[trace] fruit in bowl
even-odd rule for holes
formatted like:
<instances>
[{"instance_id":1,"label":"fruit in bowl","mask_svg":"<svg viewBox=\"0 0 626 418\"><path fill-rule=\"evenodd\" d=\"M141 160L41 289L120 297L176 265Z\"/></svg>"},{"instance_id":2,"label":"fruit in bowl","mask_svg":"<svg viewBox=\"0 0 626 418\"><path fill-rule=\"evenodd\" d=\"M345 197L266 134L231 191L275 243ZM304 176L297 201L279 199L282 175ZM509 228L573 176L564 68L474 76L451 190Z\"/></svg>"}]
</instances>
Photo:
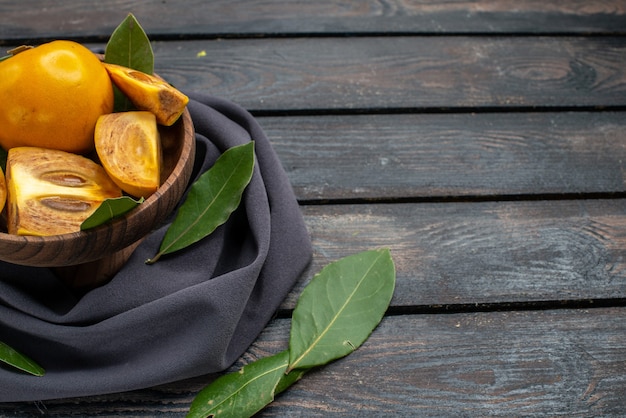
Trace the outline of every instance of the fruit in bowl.
<instances>
[{"instance_id":1,"label":"fruit in bowl","mask_svg":"<svg viewBox=\"0 0 626 418\"><path fill-rule=\"evenodd\" d=\"M168 216L180 201L191 175L195 150L195 137L191 118L186 108L187 98L165 82L155 88L176 92L181 101L155 104L170 109L176 116L168 126L157 123L157 117L145 115L146 110L113 113L113 82L103 62L84 46L70 41L55 41L33 48L29 48L0 63L0 146L8 152L5 183L0 181L0 202L6 193L7 232L0 232L0 260L21 265L58 268L64 277L72 279L84 273L97 281L107 279L123 264L139 242ZM103 199L123 195L146 199L129 212L91 229L80 230L80 223L91 214ZM146 81L159 78L145 73L144 87L134 87L139 92L154 91L155 85ZM98 123L101 141L107 144L106 151L97 151L95 138ZM133 144L133 153L125 146L114 144ZM150 180L144 188L145 173ZM91 183L99 184L96 188L89 188Z\"/></svg>"},{"instance_id":2,"label":"fruit in bowl","mask_svg":"<svg viewBox=\"0 0 626 418\"><path fill-rule=\"evenodd\" d=\"M82 154L93 150L93 137L95 124L99 116L113 111L114 101L112 82L106 70L97 56L84 46L70 41L54 41L33 48L29 48L0 63L0 147L6 150L18 146L36 146Z\"/></svg>"}]
</instances>

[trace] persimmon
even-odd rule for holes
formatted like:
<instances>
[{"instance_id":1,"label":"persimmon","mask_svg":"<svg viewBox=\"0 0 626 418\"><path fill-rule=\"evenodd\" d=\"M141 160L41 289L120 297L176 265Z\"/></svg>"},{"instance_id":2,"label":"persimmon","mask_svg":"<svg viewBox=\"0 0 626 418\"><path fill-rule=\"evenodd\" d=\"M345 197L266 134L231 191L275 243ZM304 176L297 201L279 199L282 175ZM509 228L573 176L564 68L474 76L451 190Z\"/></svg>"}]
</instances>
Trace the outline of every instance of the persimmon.
<instances>
[{"instance_id":1,"label":"persimmon","mask_svg":"<svg viewBox=\"0 0 626 418\"><path fill-rule=\"evenodd\" d=\"M95 125L99 116L113 111L114 100L112 83L107 71L97 56L84 46L72 41L57 40L28 49L0 62L0 146L6 150L20 146L33 146L66 151L76 153L86 153L93 150L93 137Z\"/></svg>"},{"instance_id":2,"label":"persimmon","mask_svg":"<svg viewBox=\"0 0 626 418\"><path fill-rule=\"evenodd\" d=\"M108 114L100 117L96 125L94 141L97 154L102 165L110 177L120 188L131 196L147 198L155 192L160 185L160 176L162 160L161 144L155 115L147 111L128 111Z\"/></svg>"},{"instance_id":3,"label":"persimmon","mask_svg":"<svg viewBox=\"0 0 626 418\"><path fill-rule=\"evenodd\" d=\"M136 70L115 64L105 63L104 65L114 83L128 98L139 110L144 110L149 111L155 114L157 122L162 125L169 126L176 122L184 110L189 101L187 96L165 81L153 75L144 73Z\"/></svg>"},{"instance_id":4,"label":"persimmon","mask_svg":"<svg viewBox=\"0 0 626 418\"><path fill-rule=\"evenodd\" d=\"M7 227L9 233L21 235L36 235L40 236L55 235L79 231L81 223L94 212L104 199L120 197L122 193L120 189L107 175L102 166L83 156L67 152L36 147L15 147L8 150L6 170L7 194Z\"/></svg>"}]
</instances>

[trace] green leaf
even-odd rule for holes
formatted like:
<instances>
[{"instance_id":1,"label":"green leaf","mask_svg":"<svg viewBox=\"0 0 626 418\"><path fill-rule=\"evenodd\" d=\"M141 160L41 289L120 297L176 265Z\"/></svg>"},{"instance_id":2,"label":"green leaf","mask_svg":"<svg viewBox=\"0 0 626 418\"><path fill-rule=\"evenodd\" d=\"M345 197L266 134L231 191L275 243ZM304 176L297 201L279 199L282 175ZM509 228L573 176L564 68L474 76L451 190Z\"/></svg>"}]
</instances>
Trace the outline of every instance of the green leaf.
<instances>
[{"instance_id":1,"label":"green leaf","mask_svg":"<svg viewBox=\"0 0 626 418\"><path fill-rule=\"evenodd\" d=\"M140 71L148 74L152 74L154 70L154 57L151 44L147 35L133 14L129 14L118 26L111 35L105 49L105 62L120 65Z\"/></svg>"},{"instance_id":2,"label":"green leaf","mask_svg":"<svg viewBox=\"0 0 626 418\"><path fill-rule=\"evenodd\" d=\"M304 289L293 312L289 346L290 360L288 371L299 368L308 368L322 365L351 353L365 341L381 320L391 300L395 286L395 268L388 249L382 249L363 252L349 256L328 265L318 273Z\"/></svg>"},{"instance_id":3,"label":"green leaf","mask_svg":"<svg viewBox=\"0 0 626 418\"><path fill-rule=\"evenodd\" d=\"M192 402L188 417L250 417L273 401L274 397L296 382L311 368L322 365L352 352L366 340L382 318L391 300L395 286L395 268L388 249L382 249L359 253L342 259L330 264L311 280L302 293L293 314L289 349L272 356L249 364L237 372L222 376L200 392Z\"/></svg>"},{"instance_id":4,"label":"green leaf","mask_svg":"<svg viewBox=\"0 0 626 418\"><path fill-rule=\"evenodd\" d=\"M260 359L245 366L237 372L224 375L219 378L199 392L192 402L187 418L208 417L222 418L231 417L241 418L252 416L274 400L275 390L285 375L289 360L288 351L282 351L272 356Z\"/></svg>"},{"instance_id":5,"label":"green leaf","mask_svg":"<svg viewBox=\"0 0 626 418\"><path fill-rule=\"evenodd\" d=\"M111 198L105 199L92 215L83 221L81 225L81 230L86 230L100 225L126 213L144 201L144 199L135 200L127 196L123 196L118 198Z\"/></svg>"},{"instance_id":6,"label":"green leaf","mask_svg":"<svg viewBox=\"0 0 626 418\"><path fill-rule=\"evenodd\" d=\"M154 56L151 44L147 35L133 14L129 14L113 32L106 46L104 61L108 63L120 65L149 74L153 74L154 68ZM133 106L129 99L115 86L115 111L125 111L133 109Z\"/></svg>"},{"instance_id":7,"label":"green leaf","mask_svg":"<svg viewBox=\"0 0 626 418\"><path fill-rule=\"evenodd\" d=\"M173 222L169 227L160 246L160 250L153 258L146 261L149 265L156 262L161 256L184 248L200 240L210 234L219 226L226 222L232 212L238 207L244 190L251 180L254 166L254 141L230 148L221 155L212 167L199 178L191 187Z\"/></svg>"},{"instance_id":8,"label":"green leaf","mask_svg":"<svg viewBox=\"0 0 626 418\"><path fill-rule=\"evenodd\" d=\"M28 357L18 352L3 342L0 342L0 361L35 376L42 376L45 374L45 370L31 359Z\"/></svg>"},{"instance_id":9,"label":"green leaf","mask_svg":"<svg viewBox=\"0 0 626 418\"><path fill-rule=\"evenodd\" d=\"M297 369L291 371L288 373L283 374L274 391L275 396L281 393L293 384L300 380L303 376L309 369Z\"/></svg>"}]
</instances>

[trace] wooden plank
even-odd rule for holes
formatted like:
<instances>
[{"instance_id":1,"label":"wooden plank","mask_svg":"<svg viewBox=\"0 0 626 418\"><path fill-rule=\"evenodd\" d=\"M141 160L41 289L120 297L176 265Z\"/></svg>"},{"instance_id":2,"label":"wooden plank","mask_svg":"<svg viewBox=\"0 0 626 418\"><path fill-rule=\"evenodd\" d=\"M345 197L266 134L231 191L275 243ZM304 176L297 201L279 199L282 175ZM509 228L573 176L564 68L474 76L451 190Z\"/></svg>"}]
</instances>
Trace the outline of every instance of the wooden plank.
<instances>
[{"instance_id":1,"label":"wooden plank","mask_svg":"<svg viewBox=\"0 0 626 418\"><path fill-rule=\"evenodd\" d=\"M525 416L532 415L587 416L618 416L625 410L626 372L626 308L604 309L474 313L442 315L387 316L362 347L347 357L308 374L276 399L260 416L264 417L317 416L411 416L418 412L420 416L446 416L461 413L470 416ZM39 415L56 416L84 415L95 416L184 416L193 396L213 378L203 377L150 389L121 394L76 399L0 405L0 414L11 416ZM248 362L286 348L290 321L284 318L272 322L233 370Z\"/></svg>"},{"instance_id":2,"label":"wooden plank","mask_svg":"<svg viewBox=\"0 0 626 418\"><path fill-rule=\"evenodd\" d=\"M436 111L461 108L475 111L483 109L542 108L593 108L626 105L626 69L623 64L626 57L626 38L608 37L348 37L344 38L300 38L211 40L154 42L155 71L181 89L207 92L230 99L255 112L274 112L291 111L310 112L346 110L353 111Z\"/></svg>"},{"instance_id":3,"label":"wooden plank","mask_svg":"<svg viewBox=\"0 0 626 418\"><path fill-rule=\"evenodd\" d=\"M397 269L397 289L391 306L399 308L451 306L484 304L531 303L554 301L583 301L626 297L626 264L623 257L626 244L626 217L624 213L625 199L608 200L410 204L339 205L305 206L303 212L313 241L314 257L311 265L281 307L287 310L292 309L305 283L326 264L349 254L380 247L389 247Z\"/></svg>"},{"instance_id":4,"label":"wooden plank","mask_svg":"<svg viewBox=\"0 0 626 418\"><path fill-rule=\"evenodd\" d=\"M224 0L205 1L201 0L190 0L171 2L150 0L128 2L123 0L90 2L75 0L58 1L42 9L38 0L23 0L19 2L4 2L0 6L0 40L95 36L107 38L128 13L134 13L151 36L159 37L271 34L410 33L430 34L463 33L623 33L626 26L626 6L620 2L601 0L584 0L563 2L556 0L519 0L432 2L411 2L405 1L383 2L371 0L325 0L312 2L304 0L274 0L259 2Z\"/></svg>"},{"instance_id":5,"label":"wooden plank","mask_svg":"<svg viewBox=\"0 0 626 418\"><path fill-rule=\"evenodd\" d=\"M420 416L464 415L471 416L526 416L534 414L593 415L621 414L626 408L623 394L626 389L626 341L623 309L597 311L556 311L396 317L388 317L361 349L346 358L304 378L281 397L260 416L294 416L322 414L332 416L413 416L419 411Z\"/></svg>"},{"instance_id":6,"label":"wooden plank","mask_svg":"<svg viewBox=\"0 0 626 418\"><path fill-rule=\"evenodd\" d=\"M422 114L381 115L331 115L258 118L280 158L300 201L323 201L337 199L434 199L455 196L512 196L541 194L550 195L596 193L621 193L625 191L624 173L626 169L626 114L622 112L550 112L542 113Z\"/></svg>"},{"instance_id":7,"label":"wooden plank","mask_svg":"<svg viewBox=\"0 0 626 418\"><path fill-rule=\"evenodd\" d=\"M402 109L416 111L462 108L477 110L486 108L589 107L624 106L626 102L626 69L623 65L626 54L625 38L461 37L374 37L335 39L329 38L230 40L171 42L155 42L154 47L157 72L181 89L204 91L230 99L253 111L371 110Z\"/></svg>"}]
</instances>

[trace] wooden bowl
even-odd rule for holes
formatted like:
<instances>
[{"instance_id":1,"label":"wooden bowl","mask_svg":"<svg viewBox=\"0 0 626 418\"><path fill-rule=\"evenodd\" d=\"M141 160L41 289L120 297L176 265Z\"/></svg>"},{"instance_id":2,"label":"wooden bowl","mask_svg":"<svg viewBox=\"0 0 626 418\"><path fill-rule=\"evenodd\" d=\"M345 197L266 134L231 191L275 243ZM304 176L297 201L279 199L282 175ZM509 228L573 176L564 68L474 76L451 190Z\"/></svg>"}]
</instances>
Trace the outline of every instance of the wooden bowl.
<instances>
[{"instance_id":1,"label":"wooden bowl","mask_svg":"<svg viewBox=\"0 0 626 418\"><path fill-rule=\"evenodd\" d=\"M195 135L192 121L188 109L172 127L159 127L162 142L163 158L162 183L156 192L127 214L90 230L46 237L14 235L0 232L0 260L19 265L42 267L53 267L62 279L74 286L91 287L102 283L112 277L127 260L137 246L146 235L162 223L178 204L188 184L193 169L195 150Z\"/></svg>"}]
</instances>

